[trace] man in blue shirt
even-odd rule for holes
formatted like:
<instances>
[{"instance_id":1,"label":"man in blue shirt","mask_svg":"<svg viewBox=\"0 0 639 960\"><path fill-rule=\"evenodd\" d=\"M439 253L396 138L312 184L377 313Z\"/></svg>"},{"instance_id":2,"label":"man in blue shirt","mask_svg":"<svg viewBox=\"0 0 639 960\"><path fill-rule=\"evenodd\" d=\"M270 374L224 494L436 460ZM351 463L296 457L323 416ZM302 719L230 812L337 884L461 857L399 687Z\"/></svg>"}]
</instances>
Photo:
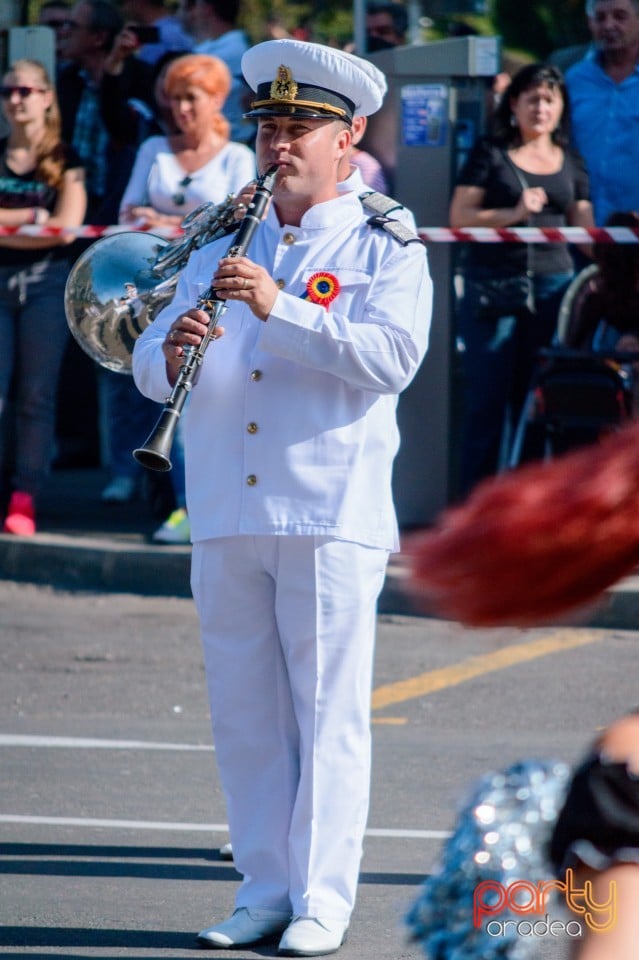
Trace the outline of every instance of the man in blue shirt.
<instances>
[{"instance_id":1,"label":"man in blue shirt","mask_svg":"<svg viewBox=\"0 0 639 960\"><path fill-rule=\"evenodd\" d=\"M178 17L173 14L165 0L122 0L121 11L127 23L134 23L145 28L154 27L157 31L157 37L152 40L145 39L143 34L135 54L139 59L154 66L166 53L191 53L194 40L184 29Z\"/></svg>"},{"instance_id":2,"label":"man in blue shirt","mask_svg":"<svg viewBox=\"0 0 639 960\"><path fill-rule=\"evenodd\" d=\"M593 47L584 58L567 71L566 80L569 93L574 142L585 162L589 174L596 225L603 225L612 212L639 208L639 71L639 0L587 0L586 11L593 40Z\"/></svg>"},{"instance_id":3,"label":"man in blue shirt","mask_svg":"<svg viewBox=\"0 0 639 960\"><path fill-rule=\"evenodd\" d=\"M179 15L184 29L194 37L193 52L217 57L225 63L231 72L232 80L231 90L221 111L231 125L231 140L252 145L255 135L255 123L244 119L250 91L243 78L240 61L250 44L247 35L238 26L239 0L180 0Z\"/></svg>"}]
</instances>

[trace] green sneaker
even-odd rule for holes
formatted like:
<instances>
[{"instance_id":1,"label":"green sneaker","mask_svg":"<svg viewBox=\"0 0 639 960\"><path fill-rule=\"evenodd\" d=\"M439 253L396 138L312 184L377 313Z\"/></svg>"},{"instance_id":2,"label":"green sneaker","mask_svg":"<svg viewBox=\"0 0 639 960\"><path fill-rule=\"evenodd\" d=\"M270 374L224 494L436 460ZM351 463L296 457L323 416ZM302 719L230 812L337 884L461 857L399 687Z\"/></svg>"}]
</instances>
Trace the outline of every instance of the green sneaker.
<instances>
[{"instance_id":1,"label":"green sneaker","mask_svg":"<svg viewBox=\"0 0 639 960\"><path fill-rule=\"evenodd\" d=\"M190 523L187 512L184 508L179 508L174 510L158 530L156 530L152 537L153 541L158 543L173 544L188 544L190 541Z\"/></svg>"}]
</instances>

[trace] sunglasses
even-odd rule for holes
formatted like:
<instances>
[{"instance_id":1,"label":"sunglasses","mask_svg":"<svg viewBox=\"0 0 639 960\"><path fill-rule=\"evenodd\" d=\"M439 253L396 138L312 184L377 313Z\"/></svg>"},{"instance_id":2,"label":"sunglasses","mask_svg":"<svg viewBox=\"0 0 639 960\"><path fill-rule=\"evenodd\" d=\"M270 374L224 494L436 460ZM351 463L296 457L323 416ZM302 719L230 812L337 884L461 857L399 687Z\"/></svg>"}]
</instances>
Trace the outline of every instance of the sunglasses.
<instances>
[{"instance_id":1,"label":"sunglasses","mask_svg":"<svg viewBox=\"0 0 639 960\"><path fill-rule=\"evenodd\" d=\"M190 184L193 178L187 175L179 182L178 186L179 190L172 196L172 200L175 205L180 206L184 204L186 199L184 191Z\"/></svg>"},{"instance_id":2,"label":"sunglasses","mask_svg":"<svg viewBox=\"0 0 639 960\"><path fill-rule=\"evenodd\" d=\"M10 99L13 94L17 93L21 99L25 99L33 93L38 92L42 93L46 92L46 88L39 88L27 86L20 86L4 85L0 87L0 98L5 99Z\"/></svg>"}]
</instances>

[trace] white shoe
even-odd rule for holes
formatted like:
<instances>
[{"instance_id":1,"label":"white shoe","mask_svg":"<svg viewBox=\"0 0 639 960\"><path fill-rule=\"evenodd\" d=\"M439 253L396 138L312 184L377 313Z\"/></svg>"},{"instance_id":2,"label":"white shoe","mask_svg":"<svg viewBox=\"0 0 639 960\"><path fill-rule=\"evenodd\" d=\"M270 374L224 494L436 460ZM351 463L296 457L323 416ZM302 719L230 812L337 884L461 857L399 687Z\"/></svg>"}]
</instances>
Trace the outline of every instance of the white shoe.
<instances>
[{"instance_id":1,"label":"white shoe","mask_svg":"<svg viewBox=\"0 0 639 960\"><path fill-rule=\"evenodd\" d=\"M103 490L101 494L101 500L106 503L124 503L129 502L134 499L137 486L136 481L133 477L123 476L116 476L112 480Z\"/></svg>"},{"instance_id":2,"label":"white shoe","mask_svg":"<svg viewBox=\"0 0 639 960\"><path fill-rule=\"evenodd\" d=\"M232 842L227 843L222 845L219 850L219 854L221 859L227 861L233 861L233 855Z\"/></svg>"},{"instance_id":3,"label":"white shoe","mask_svg":"<svg viewBox=\"0 0 639 960\"><path fill-rule=\"evenodd\" d=\"M186 511L183 507L174 510L158 530L156 530L152 537L154 542L169 544L188 544L190 541L190 522Z\"/></svg>"},{"instance_id":4,"label":"white shoe","mask_svg":"<svg viewBox=\"0 0 639 960\"><path fill-rule=\"evenodd\" d=\"M263 909L237 908L229 919L202 931L197 936L196 941L200 946L216 949L227 949L239 946L246 946L259 943L279 935L286 929L290 921L290 915L275 911Z\"/></svg>"},{"instance_id":5,"label":"white shoe","mask_svg":"<svg viewBox=\"0 0 639 960\"><path fill-rule=\"evenodd\" d=\"M302 957L326 955L336 952L345 941L348 923L340 921L326 919L302 917L296 917L288 926L279 943L278 954L282 956L298 956Z\"/></svg>"}]
</instances>

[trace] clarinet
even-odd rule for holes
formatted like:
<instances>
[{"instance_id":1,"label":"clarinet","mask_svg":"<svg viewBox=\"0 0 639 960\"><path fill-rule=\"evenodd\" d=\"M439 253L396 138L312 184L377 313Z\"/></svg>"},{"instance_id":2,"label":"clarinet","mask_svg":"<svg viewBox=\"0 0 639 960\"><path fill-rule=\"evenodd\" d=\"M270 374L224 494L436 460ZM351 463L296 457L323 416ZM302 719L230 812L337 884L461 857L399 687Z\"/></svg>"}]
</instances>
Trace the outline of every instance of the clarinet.
<instances>
[{"instance_id":1,"label":"clarinet","mask_svg":"<svg viewBox=\"0 0 639 960\"><path fill-rule=\"evenodd\" d=\"M197 301L198 308L204 310L210 318L206 333L197 347L186 347L184 361L170 395L166 400L158 421L143 446L132 451L134 459L148 469L164 473L172 468L170 453L176 428L186 400L196 381L207 348L213 339L219 322L228 307L227 300L219 300L212 285ZM279 166L274 165L258 180L255 193L240 224L233 243L226 253L226 257L241 257L246 253L270 199Z\"/></svg>"}]
</instances>

